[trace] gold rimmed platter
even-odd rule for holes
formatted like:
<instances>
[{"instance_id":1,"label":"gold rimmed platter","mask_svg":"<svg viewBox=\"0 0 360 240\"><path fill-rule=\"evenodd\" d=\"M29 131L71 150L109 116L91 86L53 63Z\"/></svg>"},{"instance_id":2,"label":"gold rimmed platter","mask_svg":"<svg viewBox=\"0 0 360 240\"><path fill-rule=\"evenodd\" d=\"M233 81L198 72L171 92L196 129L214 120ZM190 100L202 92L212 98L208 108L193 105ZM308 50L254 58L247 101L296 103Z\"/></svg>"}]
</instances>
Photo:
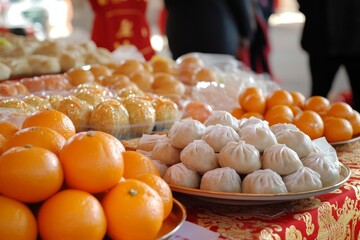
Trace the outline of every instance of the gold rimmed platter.
<instances>
[{"instance_id":1,"label":"gold rimmed platter","mask_svg":"<svg viewBox=\"0 0 360 240\"><path fill-rule=\"evenodd\" d=\"M252 194L238 193L216 192L197 189L188 188L170 185L172 191L181 193L195 197L206 201L224 204L239 205L260 205L269 204L302 199L313 197L327 193L331 192L341 187L350 177L351 173L350 169L343 163L339 162L341 171L340 172L340 179L336 184L316 190L296 193L272 194Z\"/></svg>"},{"instance_id":2,"label":"gold rimmed platter","mask_svg":"<svg viewBox=\"0 0 360 240\"><path fill-rule=\"evenodd\" d=\"M156 239L161 240L169 239L170 237L178 231L185 221L187 215L185 206L179 202L179 201L174 198L173 206L172 211L168 217L164 220L162 227L156 238Z\"/></svg>"}]
</instances>

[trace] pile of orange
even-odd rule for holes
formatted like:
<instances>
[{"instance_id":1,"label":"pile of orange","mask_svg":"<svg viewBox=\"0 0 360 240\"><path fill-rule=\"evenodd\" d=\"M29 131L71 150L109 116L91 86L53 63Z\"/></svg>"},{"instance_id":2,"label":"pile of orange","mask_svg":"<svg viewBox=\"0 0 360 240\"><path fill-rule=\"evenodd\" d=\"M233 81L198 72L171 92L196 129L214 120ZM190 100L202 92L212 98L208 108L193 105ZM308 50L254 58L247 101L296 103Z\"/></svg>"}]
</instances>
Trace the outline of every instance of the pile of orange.
<instances>
[{"instance_id":1,"label":"pile of orange","mask_svg":"<svg viewBox=\"0 0 360 240\"><path fill-rule=\"evenodd\" d=\"M294 124L301 130L313 139L325 136L328 142L335 142L348 140L360 134L360 116L359 112L355 110L348 104L344 102L337 102L331 103L327 98L320 96L312 96L307 98L301 93L297 91L289 91L282 89L276 90L267 96L263 93L261 89L257 87L250 87L242 91L238 98L239 106L232 110L232 115L239 119L244 118L248 118L252 116L268 121L270 126L279 123L290 123Z\"/></svg>"},{"instance_id":2,"label":"pile of orange","mask_svg":"<svg viewBox=\"0 0 360 240\"><path fill-rule=\"evenodd\" d=\"M160 176L158 170L152 161L141 153L126 151L120 140L107 133L98 131L75 132L74 125L65 114L54 110L42 110L27 117L20 128L8 122L0 122L0 239L102 239L106 237L113 239L152 239L157 238L164 221L171 213L173 205L173 196L170 188Z\"/></svg>"}]
</instances>

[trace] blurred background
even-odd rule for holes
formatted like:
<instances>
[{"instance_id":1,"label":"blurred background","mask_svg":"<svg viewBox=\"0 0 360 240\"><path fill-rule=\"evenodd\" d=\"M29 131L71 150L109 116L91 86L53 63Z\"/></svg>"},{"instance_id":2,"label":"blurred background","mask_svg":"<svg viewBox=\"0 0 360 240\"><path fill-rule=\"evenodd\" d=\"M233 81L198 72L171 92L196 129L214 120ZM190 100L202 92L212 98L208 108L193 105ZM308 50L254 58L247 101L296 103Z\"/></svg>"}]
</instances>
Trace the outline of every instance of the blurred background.
<instances>
[{"instance_id":1,"label":"blurred background","mask_svg":"<svg viewBox=\"0 0 360 240\"><path fill-rule=\"evenodd\" d=\"M93 14L91 9L87 0L0 0L0 26L4 26L15 31L25 31L35 35L40 39L53 38L65 38L77 40L85 40L90 39L91 26L93 18ZM300 46L300 42L301 32L304 21L304 17L298 10L298 6L296 0L279 0L277 11L269 18L270 64L274 75L283 89L290 90L297 90L309 97L310 88L310 77L307 65L307 56ZM158 54L170 56L166 36L161 35L158 25L159 15L163 7L163 0L148 0L147 16L151 27L151 44ZM335 82L330 96L334 96L340 92L351 90L343 68L337 74Z\"/></svg>"}]
</instances>

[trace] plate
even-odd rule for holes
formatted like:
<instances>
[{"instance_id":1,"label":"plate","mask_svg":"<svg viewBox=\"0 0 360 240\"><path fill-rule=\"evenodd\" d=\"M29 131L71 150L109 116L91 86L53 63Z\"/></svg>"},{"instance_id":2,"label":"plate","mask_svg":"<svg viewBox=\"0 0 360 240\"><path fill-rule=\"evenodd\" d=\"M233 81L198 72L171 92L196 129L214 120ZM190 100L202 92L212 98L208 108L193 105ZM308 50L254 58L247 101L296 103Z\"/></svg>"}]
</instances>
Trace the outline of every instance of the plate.
<instances>
[{"instance_id":1,"label":"plate","mask_svg":"<svg viewBox=\"0 0 360 240\"><path fill-rule=\"evenodd\" d=\"M173 201L173 206L172 211L168 217L164 220L162 227L159 232L156 238L156 239L160 240L164 240L170 238L175 232L179 230L179 229L185 221L186 219L186 209L179 201L174 198Z\"/></svg>"},{"instance_id":2,"label":"plate","mask_svg":"<svg viewBox=\"0 0 360 240\"><path fill-rule=\"evenodd\" d=\"M358 141L359 139L360 141L360 135L358 136L353 138L345 141L341 141L329 143L333 146L335 146L344 144Z\"/></svg>"},{"instance_id":3,"label":"plate","mask_svg":"<svg viewBox=\"0 0 360 240\"><path fill-rule=\"evenodd\" d=\"M339 182L331 186L311 191L302 192L296 193L272 194L253 194L239 193L217 192L202 190L198 189L194 189L170 185L172 191L182 193L193 196L197 198L211 202L226 204L237 205L260 205L276 203L288 201L292 200L296 200L308 198L316 196L330 192L337 189L343 185L349 178L351 174L350 168L339 161L341 170L340 175L341 176Z\"/></svg>"}]
</instances>

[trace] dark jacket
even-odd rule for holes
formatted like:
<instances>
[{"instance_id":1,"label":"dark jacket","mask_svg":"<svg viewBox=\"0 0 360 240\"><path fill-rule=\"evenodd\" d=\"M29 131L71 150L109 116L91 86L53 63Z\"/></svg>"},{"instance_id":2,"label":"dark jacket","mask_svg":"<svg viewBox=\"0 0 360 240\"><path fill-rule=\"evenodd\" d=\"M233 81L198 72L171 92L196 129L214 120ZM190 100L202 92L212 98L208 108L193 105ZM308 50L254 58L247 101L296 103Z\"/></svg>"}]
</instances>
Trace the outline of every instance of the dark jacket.
<instances>
[{"instance_id":1,"label":"dark jacket","mask_svg":"<svg viewBox=\"0 0 360 240\"><path fill-rule=\"evenodd\" d=\"M249 39L253 31L250 19L251 10L249 9L251 4L250 0L165 0L165 6L167 10L167 21L166 32L171 52L175 59L184 54L191 52L220 53L236 56L236 52L239 46L240 36Z\"/></svg>"},{"instance_id":2,"label":"dark jacket","mask_svg":"<svg viewBox=\"0 0 360 240\"><path fill-rule=\"evenodd\" d=\"M304 50L312 54L326 55L328 54L332 55L345 56L360 55L360 0L298 0L299 5L299 9L306 17L301 40L301 44Z\"/></svg>"}]
</instances>

